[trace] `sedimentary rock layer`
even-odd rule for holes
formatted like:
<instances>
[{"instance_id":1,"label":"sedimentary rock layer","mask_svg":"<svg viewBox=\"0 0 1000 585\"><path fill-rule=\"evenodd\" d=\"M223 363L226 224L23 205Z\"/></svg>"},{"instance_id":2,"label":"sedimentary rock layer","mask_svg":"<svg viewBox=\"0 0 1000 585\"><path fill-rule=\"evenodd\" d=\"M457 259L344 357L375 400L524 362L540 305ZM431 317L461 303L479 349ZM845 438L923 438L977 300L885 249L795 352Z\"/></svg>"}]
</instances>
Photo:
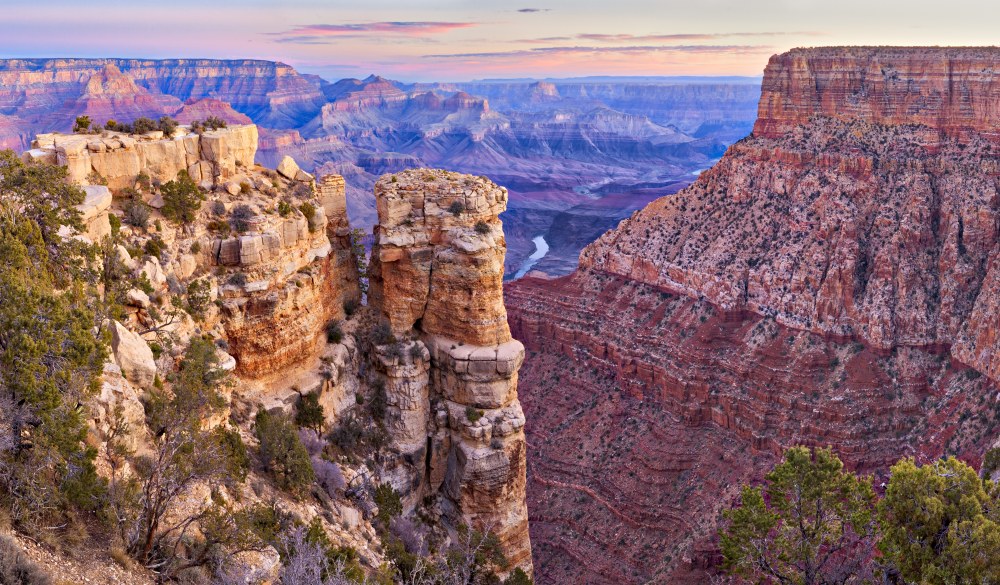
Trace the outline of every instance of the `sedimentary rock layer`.
<instances>
[{"instance_id":1,"label":"sedimentary rock layer","mask_svg":"<svg viewBox=\"0 0 1000 585\"><path fill-rule=\"evenodd\" d=\"M754 135L775 138L815 116L827 116L845 120L860 120L893 126L919 124L953 137L965 137L975 132L993 143L1000 142L1000 127L997 123L997 113L1000 109L1000 78L995 73L996 64L1000 61L1000 48L831 47L820 49L797 49L772 57L765 72Z\"/></svg>"},{"instance_id":2,"label":"sedimentary rock layer","mask_svg":"<svg viewBox=\"0 0 1000 585\"><path fill-rule=\"evenodd\" d=\"M420 331L476 345L497 345L511 340L502 297L504 238L498 215L506 208L507 192L487 179L429 170L415 170L381 178L375 188L379 222L377 228L378 254L372 293L374 301L396 332L410 331L418 322Z\"/></svg>"},{"instance_id":3,"label":"sedimentary rock layer","mask_svg":"<svg viewBox=\"0 0 1000 585\"><path fill-rule=\"evenodd\" d=\"M735 486L757 480L791 444L831 445L853 469L881 473L902 456L924 461L951 452L976 462L997 433L997 256L1000 251L1000 161L995 153L996 99L989 73L1000 57L993 49L821 49L793 51L773 58L765 76L755 135L737 143L689 188L651 203L585 249L577 273L562 279L527 278L508 287L506 298L512 332L529 350L519 389L530 419L529 504L538 583L703 583L718 560L715 536L719 512L736 498Z\"/></svg>"},{"instance_id":4,"label":"sedimentary rock layer","mask_svg":"<svg viewBox=\"0 0 1000 585\"><path fill-rule=\"evenodd\" d=\"M525 494L525 460L524 417L517 395L517 372L524 358L524 346L510 336L502 295L504 239L498 216L506 207L507 191L484 178L442 171L416 170L383 177L375 187L380 221L372 254L370 302L399 339L407 340L378 347L376 368L384 379L388 405L387 424L399 462L382 469L408 502L439 493L442 510L453 528L463 524L496 534L512 567L522 567L530 573L532 565ZM419 461L427 461L422 475Z\"/></svg>"}]
</instances>

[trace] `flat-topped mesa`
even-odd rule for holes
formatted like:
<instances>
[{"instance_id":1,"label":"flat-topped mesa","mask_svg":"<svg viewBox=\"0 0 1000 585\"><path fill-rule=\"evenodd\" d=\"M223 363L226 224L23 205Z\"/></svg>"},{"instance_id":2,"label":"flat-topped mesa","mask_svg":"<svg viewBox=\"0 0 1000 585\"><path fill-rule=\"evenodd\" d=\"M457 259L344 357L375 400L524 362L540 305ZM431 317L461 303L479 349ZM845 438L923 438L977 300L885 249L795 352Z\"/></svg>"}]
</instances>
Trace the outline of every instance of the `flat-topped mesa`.
<instances>
[{"instance_id":1,"label":"flat-topped mesa","mask_svg":"<svg viewBox=\"0 0 1000 585\"><path fill-rule=\"evenodd\" d=\"M795 51L773 58L764 85L758 131L731 147L721 161L678 195L658 199L583 250L579 265L707 300L729 312L749 311L777 319L781 324L838 339L856 339L887 353L899 346L934 347L1000 381L1000 341L996 333L1000 264L996 260L1000 235L1000 158L994 141L1000 124L1000 89L984 71L1000 64L1000 49L821 49Z\"/></svg>"},{"instance_id":2,"label":"flat-topped mesa","mask_svg":"<svg viewBox=\"0 0 1000 585\"><path fill-rule=\"evenodd\" d=\"M398 461L384 464L382 474L401 492L408 507L428 496L439 495L443 513L452 527L464 524L496 534L512 566L532 571L526 503L524 417L517 395L517 373L524 359L524 345L511 338L502 297L503 264L506 245L498 216L506 207L507 191L487 179L444 171L414 170L380 178L375 188L379 218L370 271L370 301L377 314L388 322L398 342L376 347L374 368L384 380L388 407L385 420ZM411 464L425 460L425 467Z\"/></svg>"},{"instance_id":3,"label":"flat-topped mesa","mask_svg":"<svg viewBox=\"0 0 1000 585\"><path fill-rule=\"evenodd\" d=\"M257 149L258 133L256 125L248 124L207 131L201 134L191 132L189 127L180 125L171 136L165 137L160 130L137 136L108 131L91 134L69 134L51 133L38 135L32 144L33 148L22 156L27 159L41 160L67 166L69 178L72 182L83 185L99 180L113 190L134 186L138 175L145 172L153 181L164 182L172 180L182 171L186 171L197 183L209 186L221 184L241 171L253 167Z\"/></svg>"},{"instance_id":4,"label":"flat-topped mesa","mask_svg":"<svg viewBox=\"0 0 1000 585\"><path fill-rule=\"evenodd\" d=\"M844 121L859 120L885 125L921 124L937 130L943 135L964 140L970 131L979 133L994 143L1000 142L1000 125L997 120L1000 109L1000 76L996 73L1000 60L1000 48L878 47L828 47L824 48L796 49L772 57L765 71L754 135L775 138L816 116L833 117Z\"/></svg>"},{"instance_id":5,"label":"flat-topped mesa","mask_svg":"<svg viewBox=\"0 0 1000 585\"><path fill-rule=\"evenodd\" d=\"M506 246L499 215L506 207L508 192L487 179L443 171L413 170L382 177L374 186L380 223L376 228L378 245L376 263L382 269L372 283L372 298L396 334L406 332L415 326L423 332L474 345L497 345L511 340L502 296L503 262Z\"/></svg>"}]
</instances>

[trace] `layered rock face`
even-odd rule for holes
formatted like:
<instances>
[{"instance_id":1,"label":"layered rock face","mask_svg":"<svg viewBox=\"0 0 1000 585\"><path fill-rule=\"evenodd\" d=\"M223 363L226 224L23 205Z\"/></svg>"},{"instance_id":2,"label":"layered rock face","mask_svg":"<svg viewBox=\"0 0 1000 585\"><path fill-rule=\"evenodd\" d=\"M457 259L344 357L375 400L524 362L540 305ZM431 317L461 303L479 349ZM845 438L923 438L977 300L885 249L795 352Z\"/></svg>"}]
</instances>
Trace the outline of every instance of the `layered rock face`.
<instances>
[{"instance_id":1,"label":"layered rock face","mask_svg":"<svg viewBox=\"0 0 1000 585\"><path fill-rule=\"evenodd\" d=\"M863 120L874 123L895 126L917 124L949 136L961 138L976 134L994 143L1000 141L996 112L1000 106L1000 81L993 72L1000 54L998 48L928 48L855 47L851 48L799 49L772 57L766 69L754 136L775 138L818 115L845 120Z\"/></svg>"},{"instance_id":2,"label":"layered rock face","mask_svg":"<svg viewBox=\"0 0 1000 585\"><path fill-rule=\"evenodd\" d=\"M314 177L297 169L283 174L253 165L257 139L256 125L245 125L193 134L183 125L170 138L157 131L143 136L113 132L91 135L44 134L36 138L35 147L23 157L68 166L70 180L83 184L87 197L81 208L86 237L95 242L112 233L108 214L124 212L113 209L113 190L136 187L139 174L146 174L153 183L166 183L186 169L210 203L202 206L193 222L178 229L163 218L154 231L124 227L127 236L158 241L167 251L129 262L150 281L155 297L182 293L195 281L207 282L216 305L209 310L202 325L227 341L238 374L245 379L269 378L320 354L328 321L344 317L344 303L360 301L357 268L350 246L343 177L335 176ZM151 300L143 293L136 324L146 328L154 325L147 310ZM239 208L246 217L240 233L232 233L225 217ZM141 196L149 208L163 208L163 198L151 192ZM85 184L99 179L109 186Z\"/></svg>"},{"instance_id":3,"label":"layered rock face","mask_svg":"<svg viewBox=\"0 0 1000 585\"><path fill-rule=\"evenodd\" d=\"M118 189L134 186L138 175L145 172L151 179L162 183L175 179L178 173L184 169L198 183L207 181L211 185L220 184L236 175L238 167L248 169L254 165L258 136L257 127L253 124L208 131L202 134L191 133L186 127L180 127L173 136L165 137L159 131L140 136L128 135L116 132L104 132L100 134L41 134L33 142L33 149L25 153L26 157L48 161L67 166L69 179L78 184L86 184L96 178L103 179L111 189Z\"/></svg>"},{"instance_id":4,"label":"layered rock face","mask_svg":"<svg viewBox=\"0 0 1000 585\"><path fill-rule=\"evenodd\" d=\"M341 240L332 241L327 235L328 224L346 222L346 215L334 212L328 216L321 207L311 219L300 216L261 222L249 234L226 238L206 238L199 247L203 252L198 263L243 276L239 282L220 283L221 319L232 353L237 359L237 372L244 377L254 378L281 373L288 367L318 353L324 340L324 327L330 320L343 317L343 302L357 297L357 284L349 246Z\"/></svg>"},{"instance_id":5,"label":"layered rock face","mask_svg":"<svg viewBox=\"0 0 1000 585\"><path fill-rule=\"evenodd\" d=\"M269 127L286 128L301 125L316 115L324 102L318 83L299 74L288 65L269 61L247 60L177 59L167 60L106 59L0 59L0 110L13 108L30 113L54 112L54 116L46 120L49 128L58 127L56 122L70 123L74 116L87 112L75 106L66 108L84 97L79 105L85 104L92 87L108 77L119 79L115 72L125 75L133 87L125 88L119 80L112 87L130 91L100 92L126 100L138 94L142 108L128 111L95 108L90 110L103 123L108 115L125 122L127 116L169 114L178 110L182 103L192 99L213 98L229 103L238 111Z\"/></svg>"},{"instance_id":6,"label":"layered rock face","mask_svg":"<svg viewBox=\"0 0 1000 585\"><path fill-rule=\"evenodd\" d=\"M936 71L952 71L952 90L975 96L988 50L819 49L794 51L773 58L765 76L760 119L755 134L731 147L721 161L687 189L651 203L584 250L578 272L556 280L529 278L509 286L506 297L512 331L531 351L521 374L521 393L535 432L528 431L531 448L528 494L538 582L704 582L718 559L714 539L719 511L734 500L738 484L757 480L791 444L830 445L856 470L884 473L900 457L913 456L922 461L952 452L976 462L995 435L998 381L996 256L1000 252L998 162L991 133L998 121L975 122L976 101L943 93ZM872 61L907 73L897 92L870 86ZM602 562L602 548L612 547L623 562ZM965 100L964 115L953 114L954 102ZM957 62L977 62L977 67L958 68Z\"/></svg>"},{"instance_id":7,"label":"layered rock face","mask_svg":"<svg viewBox=\"0 0 1000 585\"><path fill-rule=\"evenodd\" d=\"M380 221L372 254L370 303L386 321L397 339L413 339L380 348L378 367L385 379L393 443L409 466L401 466L394 483L411 502L427 494L442 493L444 513L454 527L462 523L497 534L512 565L532 570L525 501L525 463L524 416L517 398L517 372L524 358L524 347L510 336L502 296L504 237L498 216L506 206L507 191L486 179L442 171L416 170L381 178L375 189Z\"/></svg>"}]
</instances>

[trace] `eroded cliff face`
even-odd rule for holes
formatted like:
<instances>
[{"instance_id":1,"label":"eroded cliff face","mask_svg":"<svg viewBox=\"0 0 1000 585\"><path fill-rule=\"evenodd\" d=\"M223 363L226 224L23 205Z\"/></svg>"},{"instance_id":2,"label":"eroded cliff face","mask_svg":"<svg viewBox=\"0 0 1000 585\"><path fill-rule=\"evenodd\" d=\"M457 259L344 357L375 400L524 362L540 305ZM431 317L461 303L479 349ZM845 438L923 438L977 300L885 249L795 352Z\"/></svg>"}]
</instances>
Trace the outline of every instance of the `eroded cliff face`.
<instances>
[{"instance_id":1,"label":"eroded cliff face","mask_svg":"<svg viewBox=\"0 0 1000 585\"><path fill-rule=\"evenodd\" d=\"M25 153L25 157L67 166L69 180L81 185L99 181L115 190L134 186L138 175L143 172L152 180L162 183L174 180L181 171L187 171L191 178L208 189L220 185L237 175L239 169L251 169L257 149L258 133L256 125L249 124L195 134L186 127L179 127L172 136L165 137L160 130L139 136L107 131L97 134L40 134L32 143L33 148Z\"/></svg>"},{"instance_id":2,"label":"eroded cliff face","mask_svg":"<svg viewBox=\"0 0 1000 585\"><path fill-rule=\"evenodd\" d=\"M88 196L81 207L87 237L96 243L111 233L110 214L125 216L127 207L140 203L155 212L165 204L154 188L142 193L141 174L154 185L174 181L183 170L195 180L205 200L193 221L182 225L154 216L145 227L130 226L126 216L121 241L133 247L131 255L124 245L121 252L128 269L145 276L152 290L148 294L135 290L133 319L136 330L160 327L165 311L185 308L177 303L195 282L203 284L212 303L204 308L200 326L226 342L238 375L247 380L280 376L292 367L318 357L323 348L326 324L344 316L344 303L360 301L357 269L350 246L343 177L323 176L317 183L310 174L285 168L286 175L253 165L257 142L257 126L247 124L195 134L182 125L171 138L156 132L140 136L111 132L89 135L44 134L34 140L36 148L23 154L25 158L68 166L70 180L83 185ZM187 317L171 327L187 333L197 326ZM245 225L234 231L229 217L239 209ZM128 201L128 197L141 197L141 202ZM94 180L108 185L89 185Z\"/></svg>"},{"instance_id":3,"label":"eroded cliff face","mask_svg":"<svg viewBox=\"0 0 1000 585\"><path fill-rule=\"evenodd\" d=\"M814 116L831 117L846 121L859 120L893 126L916 124L952 137L966 138L976 134L994 143L1000 140L996 117L1000 101L1000 79L994 73L1000 54L997 48L834 47L818 49L797 49L772 57L765 71L754 135L777 139L797 125L806 123Z\"/></svg>"},{"instance_id":4,"label":"eroded cliff face","mask_svg":"<svg viewBox=\"0 0 1000 585\"><path fill-rule=\"evenodd\" d=\"M989 76L980 71L1000 59L995 50L798 49L773 58L767 70L755 134L731 147L721 161L688 189L650 204L584 250L579 271L563 279L528 278L507 287L511 329L530 351L520 379L532 447L528 494L539 582L704 582L717 560L713 541L719 511L735 498L735 486L757 479L789 445L831 445L855 469L884 472L899 457L936 458L947 451L976 461L996 436L997 358L996 265L1000 204ZM613 546L624 563L567 563L565 558L596 559L602 546Z\"/></svg>"},{"instance_id":5,"label":"eroded cliff face","mask_svg":"<svg viewBox=\"0 0 1000 585\"><path fill-rule=\"evenodd\" d=\"M380 221L372 254L370 304L388 325L397 341L380 347L378 368L384 377L389 409L388 424L400 461L393 483L411 503L426 495L442 494L442 510L453 528L462 523L497 534L512 565L531 571L531 553L524 496L526 447L523 430L525 420L517 396L517 373L525 355L523 345L510 337L502 295L504 239L498 215L506 208L507 191L486 179L442 171L414 170L380 178L375 189Z\"/></svg>"}]
</instances>

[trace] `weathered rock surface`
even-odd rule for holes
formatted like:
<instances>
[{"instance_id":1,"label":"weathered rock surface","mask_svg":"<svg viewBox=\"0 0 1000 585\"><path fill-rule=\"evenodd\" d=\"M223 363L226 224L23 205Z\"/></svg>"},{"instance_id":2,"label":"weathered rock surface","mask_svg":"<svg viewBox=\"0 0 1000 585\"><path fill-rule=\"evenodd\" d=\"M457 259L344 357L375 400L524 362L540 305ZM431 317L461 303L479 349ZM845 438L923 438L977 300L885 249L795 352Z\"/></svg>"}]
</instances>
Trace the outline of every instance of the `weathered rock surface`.
<instances>
[{"instance_id":1,"label":"weathered rock surface","mask_svg":"<svg viewBox=\"0 0 1000 585\"><path fill-rule=\"evenodd\" d=\"M109 211L114 198L108 188L103 186L93 186L89 185L84 188L86 198L83 203L78 207L84 227L84 235L93 242L98 242L106 236L111 235L111 229L109 217Z\"/></svg>"},{"instance_id":2,"label":"weathered rock surface","mask_svg":"<svg viewBox=\"0 0 1000 585\"><path fill-rule=\"evenodd\" d=\"M179 131L175 137L128 136L115 132L76 135L46 134L37 135L33 145L39 153L27 155L36 158L54 156L57 163L68 167L70 180L79 184L85 184L97 178L103 179L111 189L133 187L140 172L145 172L153 181L166 182L174 179L180 171L187 170L198 183L202 180L219 181L235 176L238 168L249 168L253 166L257 147L257 128L253 124L208 131L201 135Z\"/></svg>"},{"instance_id":3,"label":"weathered rock surface","mask_svg":"<svg viewBox=\"0 0 1000 585\"><path fill-rule=\"evenodd\" d=\"M485 179L440 171L418 170L381 178L375 189L380 220L370 268L370 302L399 339L410 340L377 347L376 369L384 380L387 399L387 426L399 458L383 470L411 505L426 495L441 494L443 510L452 527L464 523L496 534L512 564L531 572L531 553L525 497L525 461L524 416L517 398L517 371L524 359L524 347L510 336L502 296L504 241L498 215L506 206L506 191Z\"/></svg>"},{"instance_id":4,"label":"weathered rock surface","mask_svg":"<svg viewBox=\"0 0 1000 585\"><path fill-rule=\"evenodd\" d=\"M772 57L765 72L754 136L778 138L797 125L807 123L813 116L826 116L846 120L860 120L892 126L916 124L951 137L960 138L976 134L995 144L1000 141L1000 132L996 120L1000 90L1000 79L992 72L1000 56L998 48L831 47L818 49L797 49Z\"/></svg>"},{"instance_id":5,"label":"weathered rock surface","mask_svg":"<svg viewBox=\"0 0 1000 585\"><path fill-rule=\"evenodd\" d=\"M999 58L993 49L800 49L773 58L765 76L758 127L688 189L650 204L584 250L578 272L560 279L525 278L507 288L512 333L530 350L518 389L532 424L528 495L537 576L555 582L622 583L704 583L719 560L715 538L718 514L737 497L737 485L757 481L789 445L831 445L853 469L883 473L899 458L912 455L922 462L950 452L976 462L995 435L998 382L996 366L998 215L995 92L981 69Z\"/></svg>"},{"instance_id":6,"label":"weathered rock surface","mask_svg":"<svg viewBox=\"0 0 1000 585\"><path fill-rule=\"evenodd\" d=\"M143 388L152 388L156 376L157 367L150 347L142 337L131 331L116 320L112 325L112 348L116 362L124 376L132 383Z\"/></svg>"},{"instance_id":7,"label":"weathered rock surface","mask_svg":"<svg viewBox=\"0 0 1000 585\"><path fill-rule=\"evenodd\" d=\"M328 223L346 224L346 217L317 206L315 216L309 219L298 213L289 217L258 215L252 232L227 238L206 236L200 239L198 266L221 268L228 274L240 274L239 281L219 283L222 321L240 375L254 378L280 373L284 368L318 354L322 345L326 323L344 317L344 302L359 297L357 273L346 228L342 233L328 233ZM335 194L327 194L327 201L335 208L345 208L342 192L339 204Z\"/></svg>"},{"instance_id":8,"label":"weathered rock surface","mask_svg":"<svg viewBox=\"0 0 1000 585\"><path fill-rule=\"evenodd\" d=\"M383 177L375 186L380 222L377 227L378 255L373 257L372 297L395 332L409 331L419 321L421 331L477 345L497 345L511 340L502 297L503 261L505 242L498 215L506 208L507 192L487 179L440 171L416 170Z\"/></svg>"}]
</instances>

